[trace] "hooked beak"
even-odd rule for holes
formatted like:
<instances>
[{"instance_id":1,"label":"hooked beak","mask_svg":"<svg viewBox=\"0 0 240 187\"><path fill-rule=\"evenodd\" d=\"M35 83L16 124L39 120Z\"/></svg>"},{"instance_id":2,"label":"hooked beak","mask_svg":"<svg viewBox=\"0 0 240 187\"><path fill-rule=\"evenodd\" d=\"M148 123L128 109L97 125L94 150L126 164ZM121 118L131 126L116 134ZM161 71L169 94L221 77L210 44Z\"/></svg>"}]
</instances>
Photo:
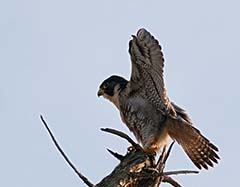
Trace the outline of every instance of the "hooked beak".
<instances>
[{"instance_id":1,"label":"hooked beak","mask_svg":"<svg viewBox=\"0 0 240 187\"><path fill-rule=\"evenodd\" d=\"M99 97L103 95L104 94L104 90L100 88L99 89L97 93L98 98Z\"/></svg>"}]
</instances>

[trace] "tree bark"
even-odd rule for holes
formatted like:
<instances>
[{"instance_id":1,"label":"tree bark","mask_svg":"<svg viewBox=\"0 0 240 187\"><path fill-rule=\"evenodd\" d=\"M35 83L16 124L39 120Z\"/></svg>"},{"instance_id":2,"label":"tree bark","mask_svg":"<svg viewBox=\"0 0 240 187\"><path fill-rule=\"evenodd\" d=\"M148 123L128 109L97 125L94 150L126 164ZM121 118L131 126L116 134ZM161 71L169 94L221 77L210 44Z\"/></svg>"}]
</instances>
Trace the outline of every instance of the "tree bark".
<instances>
[{"instance_id":1,"label":"tree bark","mask_svg":"<svg viewBox=\"0 0 240 187\"><path fill-rule=\"evenodd\" d=\"M112 173L107 176L100 182L95 186L98 187L156 187L158 183L160 177L155 177L151 176L151 173L156 173L156 170L153 169L155 164L155 163L151 157L151 156L147 155L143 150L133 150L129 152L122 158L122 159L120 163L112 172ZM144 176L149 173L149 177L140 177L141 173ZM140 174L140 175L136 175L136 174Z\"/></svg>"}]
</instances>

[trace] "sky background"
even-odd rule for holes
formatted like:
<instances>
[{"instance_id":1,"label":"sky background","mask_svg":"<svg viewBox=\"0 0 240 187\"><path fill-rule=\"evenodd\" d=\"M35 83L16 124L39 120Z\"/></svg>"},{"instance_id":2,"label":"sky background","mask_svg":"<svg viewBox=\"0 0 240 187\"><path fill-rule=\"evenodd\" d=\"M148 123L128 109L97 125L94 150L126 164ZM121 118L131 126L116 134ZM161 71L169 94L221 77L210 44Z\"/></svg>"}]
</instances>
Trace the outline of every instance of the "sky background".
<instances>
[{"instance_id":1,"label":"sky background","mask_svg":"<svg viewBox=\"0 0 240 187\"><path fill-rule=\"evenodd\" d=\"M67 186L76 187L85 186L72 171L57 151L40 121L39 114L43 115L54 133L60 144L77 168L95 184L112 171L119 162L107 152L105 148L110 148L124 155L129 145L126 141L112 135L101 132L100 127L111 127L131 134L121 121L117 109L109 102L96 95L100 83L109 75L116 74L129 78L131 66L128 53L128 42L138 29L143 27L149 30L159 41L162 45L165 59L165 81L170 99L186 109L200 131L220 148L221 163L208 171L203 171L198 175L178 176L174 177L184 186L234 186L239 175L240 162L239 139L240 126L238 121L240 101L240 78L239 74L240 64L239 50L240 38L239 10L240 4L237 0L222 1L212 0L192 1L188 0L176 1L149 1L123 0L118 2L109 0L91 1L71 0L67 1L59 0L11 0L5 1L1 0L0 5L0 147L0 186L18 187ZM176 143L165 170L190 169L196 169L182 150Z\"/></svg>"}]
</instances>

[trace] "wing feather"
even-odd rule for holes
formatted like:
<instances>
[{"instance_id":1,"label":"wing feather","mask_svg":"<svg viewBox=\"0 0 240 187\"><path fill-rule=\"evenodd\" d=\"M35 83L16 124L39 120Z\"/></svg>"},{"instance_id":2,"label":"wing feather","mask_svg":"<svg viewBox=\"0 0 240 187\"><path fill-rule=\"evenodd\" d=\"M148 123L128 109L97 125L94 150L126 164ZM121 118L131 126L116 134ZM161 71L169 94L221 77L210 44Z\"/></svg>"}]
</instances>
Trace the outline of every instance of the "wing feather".
<instances>
[{"instance_id":1,"label":"wing feather","mask_svg":"<svg viewBox=\"0 0 240 187\"><path fill-rule=\"evenodd\" d=\"M129 52L131 57L132 65L132 70L130 84L130 88L132 92L140 91L144 91L150 101L158 107L161 110L165 112L168 110L169 99L168 99L164 85L163 74L164 60L162 51L161 47L158 42L146 29L141 29L137 32L137 36L133 36L133 38L129 44Z\"/></svg>"}]
</instances>

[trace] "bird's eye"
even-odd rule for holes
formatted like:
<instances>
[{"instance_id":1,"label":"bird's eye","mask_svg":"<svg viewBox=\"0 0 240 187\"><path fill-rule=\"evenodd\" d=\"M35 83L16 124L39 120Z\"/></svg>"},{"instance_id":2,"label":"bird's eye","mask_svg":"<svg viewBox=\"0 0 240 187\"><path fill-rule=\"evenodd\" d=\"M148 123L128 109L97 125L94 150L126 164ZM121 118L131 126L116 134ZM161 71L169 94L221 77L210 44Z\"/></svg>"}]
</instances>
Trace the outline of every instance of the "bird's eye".
<instances>
[{"instance_id":1,"label":"bird's eye","mask_svg":"<svg viewBox=\"0 0 240 187\"><path fill-rule=\"evenodd\" d=\"M103 85L103 89L104 89L108 88L109 84L107 83Z\"/></svg>"}]
</instances>

